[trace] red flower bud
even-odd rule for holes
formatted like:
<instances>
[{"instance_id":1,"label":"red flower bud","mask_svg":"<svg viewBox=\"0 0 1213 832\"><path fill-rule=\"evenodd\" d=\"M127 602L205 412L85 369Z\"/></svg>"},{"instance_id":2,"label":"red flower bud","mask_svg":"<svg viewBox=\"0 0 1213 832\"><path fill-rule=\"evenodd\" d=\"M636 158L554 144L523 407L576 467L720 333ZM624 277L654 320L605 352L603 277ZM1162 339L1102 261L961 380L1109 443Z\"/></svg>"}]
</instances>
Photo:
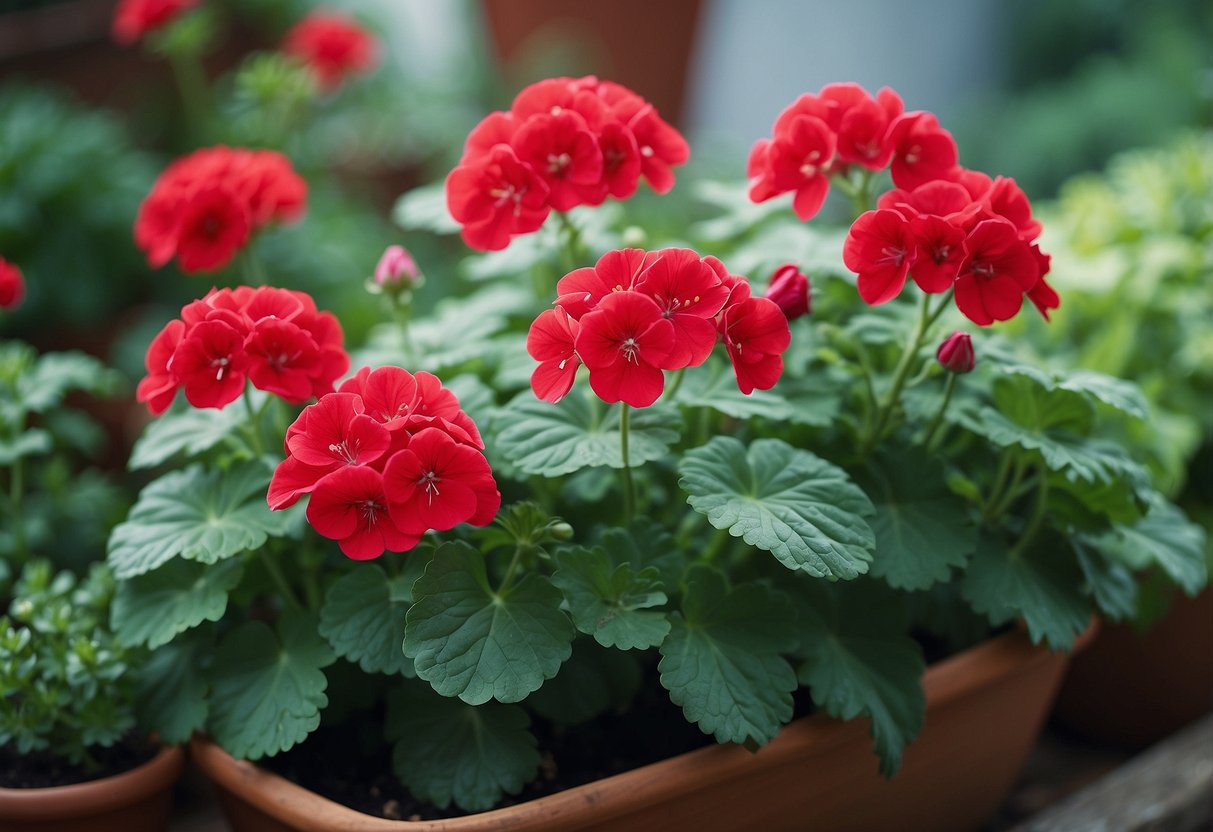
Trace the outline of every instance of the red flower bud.
<instances>
[{"instance_id":1,"label":"red flower bud","mask_svg":"<svg viewBox=\"0 0 1213 832\"><path fill-rule=\"evenodd\" d=\"M18 267L0 258L0 308L8 309L17 307L22 302L25 292L23 275Z\"/></svg>"},{"instance_id":2,"label":"red flower bud","mask_svg":"<svg viewBox=\"0 0 1213 832\"><path fill-rule=\"evenodd\" d=\"M958 331L949 336L940 346L937 352L937 358L940 363L947 371L959 374L968 373L974 369L976 359L970 335L964 332Z\"/></svg>"},{"instance_id":3,"label":"red flower bud","mask_svg":"<svg viewBox=\"0 0 1213 832\"><path fill-rule=\"evenodd\" d=\"M808 277L790 263L779 267L772 276L765 297L775 302L789 322L811 312Z\"/></svg>"},{"instance_id":4,"label":"red flower bud","mask_svg":"<svg viewBox=\"0 0 1213 832\"><path fill-rule=\"evenodd\" d=\"M404 248L398 245L388 246L378 262L374 272L375 283L382 287L396 287L407 288L417 284L419 276L419 270L411 254Z\"/></svg>"}]
</instances>

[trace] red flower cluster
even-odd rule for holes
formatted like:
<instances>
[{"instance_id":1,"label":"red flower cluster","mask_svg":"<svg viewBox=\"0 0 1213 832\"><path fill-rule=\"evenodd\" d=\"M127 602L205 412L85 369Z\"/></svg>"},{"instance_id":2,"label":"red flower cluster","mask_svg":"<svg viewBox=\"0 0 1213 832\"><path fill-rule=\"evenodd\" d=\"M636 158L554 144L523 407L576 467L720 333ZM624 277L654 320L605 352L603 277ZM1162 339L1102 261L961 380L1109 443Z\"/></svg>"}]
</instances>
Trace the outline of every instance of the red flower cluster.
<instances>
[{"instance_id":1,"label":"red flower cluster","mask_svg":"<svg viewBox=\"0 0 1213 832\"><path fill-rule=\"evenodd\" d=\"M894 183L901 188L911 188L944 175L957 165L957 148L950 134L941 128L933 115L924 111L905 112L902 99L891 88L882 88L875 97L855 83L828 84L817 94L804 94L780 114L773 127L772 138L759 140L752 149L748 165L751 200L761 202L787 192L795 192L794 211L805 222L816 214L826 199L831 175L845 175L854 165L874 172L890 167Z\"/></svg>"},{"instance_id":2,"label":"red flower cluster","mask_svg":"<svg viewBox=\"0 0 1213 832\"><path fill-rule=\"evenodd\" d=\"M135 240L153 267L161 267L175 255L182 270L188 272L217 270L228 264L253 233L272 222L294 221L303 214L308 188L286 157L274 151L257 151L219 146L200 150L174 161L160 176L140 207L135 226Z\"/></svg>"},{"instance_id":3,"label":"red flower cluster","mask_svg":"<svg viewBox=\"0 0 1213 832\"><path fill-rule=\"evenodd\" d=\"M197 5L200 0L122 0L115 11L112 23L112 35L117 42L124 45L133 44L149 33L168 25L185 11Z\"/></svg>"},{"instance_id":4,"label":"red flower cluster","mask_svg":"<svg viewBox=\"0 0 1213 832\"><path fill-rule=\"evenodd\" d=\"M700 366L708 358L719 339L724 341L743 393L773 387L783 371L782 355L791 340L788 322L776 301L752 296L748 279L730 274L720 261L682 248L654 252L630 249L605 253L594 266L569 273L559 281L555 308L541 313L531 327L527 341L528 353L541 363L532 375L532 387L538 398L556 403L572 388L579 365L587 365L592 390L607 403L623 401L634 407L647 407L657 400L664 388L664 371Z\"/></svg>"},{"instance_id":5,"label":"red flower cluster","mask_svg":"<svg viewBox=\"0 0 1213 832\"><path fill-rule=\"evenodd\" d=\"M280 396L294 405L331 392L335 381L350 367L339 322L331 313L318 311L314 301L306 293L270 287L251 288L244 286L233 289L217 289L182 308L181 318L169 322L150 344L145 360L148 375L138 384L137 397L155 416L167 410L180 387L191 405L200 408L223 408L244 392L246 378L257 388Z\"/></svg>"},{"instance_id":6,"label":"red flower cluster","mask_svg":"<svg viewBox=\"0 0 1213 832\"><path fill-rule=\"evenodd\" d=\"M566 211L578 205L599 205L609 196L624 200L635 193L642 175L657 193L667 193L674 185L673 167L687 162L690 149L681 134L658 115L654 107L637 94L621 85L588 76L576 79L564 77L541 81L520 91L509 112L492 112L468 136L461 162L448 177L446 185L448 207L454 219L463 225L462 237L470 247L480 250L505 249L513 236L533 232L542 225L551 210Z\"/></svg>"},{"instance_id":7,"label":"red flower cluster","mask_svg":"<svg viewBox=\"0 0 1213 832\"><path fill-rule=\"evenodd\" d=\"M435 376L421 371L415 375L394 366L373 370L365 367L335 391L305 409L288 430L285 445L287 456L273 474L266 500L272 510L291 507L303 494L310 494L307 519L319 534L338 541L343 552L354 560L377 558L386 550L400 552L412 549L428 530L444 531L464 522L483 527L493 520L502 502L475 424L460 407L457 399Z\"/></svg>"},{"instance_id":8,"label":"red flower cluster","mask_svg":"<svg viewBox=\"0 0 1213 832\"><path fill-rule=\"evenodd\" d=\"M897 188L880 197L877 209L861 215L851 227L844 249L844 263L858 274L858 290L864 301L875 306L898 296L909 276L926 293L942 293L954 288L956 305L967 318L982 326L1012 318L1019 312L1025 295L1045 317L1060 304L1060 298L1044 278L1049 270L1049 258L1035 242L1042 225L1032 218L1029 200L1012 178L993 179L982 173L957 167L937 178L908 190Z\"/></svg>"},{"instance_id":9,"label":"red flower cluster","mask_svg":"<svg viewBox=\"0 0 1213 832\"><path fill-rule=\"evenodd\" d=\"M15 308L22 302L25 292L24 280L21 270L15 265L0 257L0 308L5 309Z\"/></svg>"},{"instance_id":10,"label":"red flower cluster","mask_svg":"<svg viewBox=\"0 0 1213 832\"><path fill-rule=\"evenodd\" d=\"M373 36L353 20L343 15L331 12L314 12L299 22L287 33L283 45L283 52L299 59L311 72L319 89L326 91L334 91L350 76L369 72L378 64L378 44Z\"/></svg>"}]
</instances>

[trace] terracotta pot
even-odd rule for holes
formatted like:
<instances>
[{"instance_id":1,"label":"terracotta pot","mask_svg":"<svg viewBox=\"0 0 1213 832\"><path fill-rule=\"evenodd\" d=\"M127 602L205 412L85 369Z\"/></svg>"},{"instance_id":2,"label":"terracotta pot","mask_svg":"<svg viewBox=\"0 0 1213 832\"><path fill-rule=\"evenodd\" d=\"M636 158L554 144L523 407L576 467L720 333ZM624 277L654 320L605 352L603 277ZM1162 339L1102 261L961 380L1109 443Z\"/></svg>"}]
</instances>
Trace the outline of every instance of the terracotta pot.
<instances>
[{"instance_id":1,"label":"terracotta pot","mask_svg":"<svg viewBox=\"0 0 1213 832\"><path fill-rule=\"evenodd\" d=\"M574 50L578 66L541 66L542 75L593 73L632 88L652 103L664 119L677 124L681 119L690 63L700 16L701 0L614 0L608 3L595 3L582 0L482 0L486 23L499 58L509 67L522 68L531 51L558 43ZM512 79L521 83L539 80L539 76Z\"/></svg>"},{"instance_id":2,"label":"terracotta pot","mask_svg":"<svg viewBox=\"0 0 1213 832\"><path fill-rule=\"evenodd\" d=\"M891 782L879 777L866 721L840 722L818 714L792 723L756 755L735 746L712 746L516 806L453 819L417 822L382 820L341 806L247 762L235 760L214 744L200 737L191 742L192 757L217 786L226 813L236 832L311 832L468 832L518 830L617 830L665 832L673 828L706 832L743 829L784 830L901 830L911 818L916 829L971 831L991 816L1008 793L1039 732L1070 657L1033 646L1021 632L1010 632L930 667L923 678L928 702L924 732L906 751L901 773ZM1080 650L1093 635L1094 627L1075 646Z\"/></svg>"},{"instance_id":3,"label":"terracotta pot","mask_svg":"<svg viewBox=\"0 0 1213 832\"><path fill-rule=\"evenodd\" d=\"M183 770L184 754L180 746L163 747L152 760L127 772L93 781L58 787L25 789L0 788L0 829L27 832L158 832L167 829L172 807L172 788Z\"/></svg>"},{"instance_id":4,"label":"terracotta pot","mask_svg":"<svg viewBox=\"0 0 1213 832\"><path fill-rule=\"evenodd\" d=\"M1059 694L1055 715L1061 725L1092 740L1137 749L1149 746L1213 709L1213 589L1208 589L1194 598L1178 597L1168 614L1149 630L1141 634L1128 625L1106 625L1088 651L1073 662Z\"/></svg>"}]
</instances>

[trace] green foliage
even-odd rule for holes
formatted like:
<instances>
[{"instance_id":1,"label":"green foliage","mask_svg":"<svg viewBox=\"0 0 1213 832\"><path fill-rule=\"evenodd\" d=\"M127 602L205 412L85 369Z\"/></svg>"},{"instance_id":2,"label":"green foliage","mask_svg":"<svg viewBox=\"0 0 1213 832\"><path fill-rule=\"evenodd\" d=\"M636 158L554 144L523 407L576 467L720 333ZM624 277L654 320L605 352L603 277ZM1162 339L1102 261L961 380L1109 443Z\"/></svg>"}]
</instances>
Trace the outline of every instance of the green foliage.
<instances>
[{"instance_id":1,"label":"green foliage","mask_svg":"<svg viewBox=\"0 0 1213 832\"><path fill-rule=\"evenodd\" d=\"M92 751L115 744L134 726L134 679L135 659L105 626L114 582L103 566L96 565L82 581L69 572L54 573L48 561L31 561L16 582L7 615L0 618L0 744L21 755L45 751L72 764L95 767Z\"/></svg>"},{"instance_id":2,"label":"green foliage","mask_svg":"<svg viewBox=\"0 0 1213 832\"><path fill-rule=\"evenodd\" d=\"M171 641L180 633L197 626L204 621L218 621L226 611L229 592L239 583L244 564L236 558L211 565L192 561L175 559L155 570L137 576L121 584L113 602L112 625L121 643L127 646L145 645L153 649Z\"/></svg>"},{"instance_id":3,"label":"green foliage","mask_svg":"<svg viewBox=\"0 0 1213 832\"><path fill-rule=\"evenodd\" d=\"M405 573L391 578L377 565L366 565L348 573L330 586L320 613L320 632L338 656L359 664L365 672L412 675L412 662L407 662L402 651L405 628L405 614L412 602L412 585L425 565L422 559L413 556L407 561Z\"/></svg>"},{"instance_id":4,"label":"green foliage","mask_svg":"<svg viewBox=\"0 0 1213 832\"><path fill-rule=\"evenodd\" d=\"M235 405L222 409L199 409L178 401L175 406L150 423L135 443L128 464L129 469L136 470L156 467L180 453L193 458L213 448L238 431L248 418L244 408Z\"/></svg>"},{"instance_id":5,"label":"green foliage","mask_svg":"<svg viewBox=\"0 0 1213 832\"><path fill-rule=\"evenodd\" d=\"M679 465L680 485L688 494L688 504L708 518L712 525L775 555L784 566L817 577L852 579L868 571L875 547L874 535L868 521L874 512L870 500L841 469L809 453L774 439L755 440L748 448L732 437L716 437L704 446L687 452Z\"/></svg>"},{"instance_id":6,"label":"green foliage","mask_svg":"<svg viewBox=\"0 0 1213 832\"><path fill-rule=\"evenodd\" d=\"M681 612L671 615L671 631L661 647L660 679L675 704L681 706L687 719L721 742L766 744L792 716L792 692L796 687L796 675L784 655L796 648L794 617L787 597L760 584L741 584L730 588L724 575L708 567L696 566L688 574Z\"/></svg>"},{"instance_id":7,"label":"green foliage","mask_svg":"<svg viewBox=\"0 0 1213 832\"><path fill-rule=\"evenodd\" d=\"M494 588L489 584L482 555L464 543L448 543L438 548L422 576L413 584L414 603L408 612L403 652L415 661L416 674L444 696L456 696L474 706L493 699L507 703L520 701L554 675L570 653L575 628L561 608L562 593L544 576L530 573L517 582Z\"/></svg>"},{"instance_id":8,"label":"green foliage","mask_svg":"<svg viewBox=\"0 0 1213 832\"><path fill-rule=\"evenodd\" d=\"M525 710L518 706L493 703L475 706L437 695L425 685L412 683L393 689L388 701L387 738L396 742L393 757L396 774L415 796L445 809L453 802L465 811L474 812L491 808L504 794L516 794L535 774L541 761Z\"/></svg>"},{"instance_id":9,"label":"green foliage","mask_svg":"<svg viewBox=\"0 0 1213 832\"><path fill-rule=\"evenodd\" d=\"M636 573L626 562L612 568L610 556L603 548L587 549L581 547L565 549L556 556L557 570L550 581L563 592L571 615L578 630L593 637L603 647L614 647L621 650L644 649L659 646L671 629L664 613L648 609L666 604L667 596L662 590L659 570L650 566Z\"/></svg>"}]
</instances>

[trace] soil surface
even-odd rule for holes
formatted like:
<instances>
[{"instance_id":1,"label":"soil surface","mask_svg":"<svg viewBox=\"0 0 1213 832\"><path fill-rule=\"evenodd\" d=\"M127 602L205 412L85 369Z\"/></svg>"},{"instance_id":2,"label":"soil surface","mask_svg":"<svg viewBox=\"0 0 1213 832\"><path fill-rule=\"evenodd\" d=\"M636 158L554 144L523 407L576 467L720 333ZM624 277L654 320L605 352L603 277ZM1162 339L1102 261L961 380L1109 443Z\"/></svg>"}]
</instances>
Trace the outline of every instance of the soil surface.
<instances>
[{"instance_id":1,"label":"soil surface","mask_svg":"<svg viewBox=\"0 0 1213 832\"><path fill-rule=\"evenodd\" d=\"M23 755L8 746L0 747L0 788L43 788L75 784L99 779L123 773L145 763L154 757L160 748L146 739L132 735L111 747L95 749L92 753L96 765L92 766L70 764L63 759L45 752L36 752Z\"/></svg>"},{"instance_id":2,"label":"soil surface","mask_svg":"<svg viewBox=\"0 0 1213 832\"><path fill-rule=\"evenodd\" d=\"M505 797L496 808L518 804L678 755L715 742L686 720L655 680L648 680L626 713L611 712L575 727L562 727L535 717L531 725L542 758L538 777L517 795ZM414 798L393 774L390 746L383 745L370 754L357 752L358 725L349 723L317 729L303 744L259 764L312 791L364 813L392 819L425 820L464 816L465 812L452 805L445 810ZM795 692L795 717L811 712L811 703L805 691ZM378 715L366 712L361 720L367 729L375 728Z\"/></svg>"}]
</instances>

